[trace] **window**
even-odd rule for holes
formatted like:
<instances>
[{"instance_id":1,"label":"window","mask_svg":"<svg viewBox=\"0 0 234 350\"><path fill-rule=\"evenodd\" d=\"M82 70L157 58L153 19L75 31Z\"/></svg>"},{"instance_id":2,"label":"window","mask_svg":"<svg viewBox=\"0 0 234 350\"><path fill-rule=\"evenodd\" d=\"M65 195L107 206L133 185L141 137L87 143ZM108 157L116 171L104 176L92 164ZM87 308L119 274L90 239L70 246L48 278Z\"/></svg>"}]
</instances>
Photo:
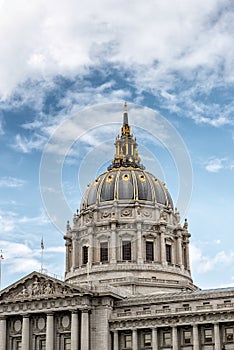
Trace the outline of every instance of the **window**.
<instances>
[{"instance_id":1,"label":"window","mask_svg":"<svg viewBox=\"0 0 234 350\"><path fill-rule=\"evenodd\" d=\"M131 241L123 241L122 244L122 260L127 261L131 261Z\"/></svg>"},{"instance_id":2,"label":"window","mask_svg":"<svg viewBox=\"0 0 234 350\"><path fill-rule=\"evenodd\" d=\"M64 338L64 350L71 350L71 339L69 338Z\"/></svg>"},{"instance_id":3,"label":"window","mask_svg":"<svg viewBox=\"0 0 234 350\"><path fill-rule=\"evenodd\" d=\"M170 263L172 262L171 253L171 245L167 244L166 245L166 260L169 264Z\"/></svg>"},{"instance_id":4,"label":"window","mask_svg":"<svg viewBox=\"0 0 234 350\"><path fill-rule=\"evenodd\" d=\"M44 339L40 339L39 345L39 349L42 350L46 350L46 340Z\"/></svg>"},{"instance_id":5,"label":"window","mask_svg":"<svg viewBox=\"0 0 234 350\"><path fill-rule=\"evenodd\" d=\"M129 335L125 335L124 338L124 347L127 348L132 348L132 338L131 334L127 334Z\"/></svg>"},{"instance_id":6,"label":"window","mask_svg":"<svg viewBox=\"0 0 234 350\"><path fill-rule=\"evenodd\" d=\"M151 333L147 333L145 334L144 335L144 346L151 346L152 338L151 337Z\"/></svg>"},{"instance_id":7,"label":"window","mask_svg":"<svg viewBox=\"0 0 234 350\"><path fill-rule=\"evenodd\" d=\"M171 334L170 332L163 332L163 346L170 346L172 345Z\"/></svg>"},{"instance_id":8,"label":"window","mask_svg":"<svg viewBox=\"0 0 234 350\"><path fill-rule=\"evenodd\" d=\"M87 246L83 246L83 264L87 264L88 262L88 247Z\"/></svg>"},{"instance_id":9,"label":"window","mask_svg":"<svg viewBox=\"0 0 234 350\"><path fill-rule=\"evenodd\" d=\"M183 332L183 343L186 344L191 344L192 342L192 336L191 331L187 330Z\"/></svg>"},{"instance_id":10,"label":"window","mask_svg":"<svg viewBox=\"0 0 234 350\"><path fill-rule=\"evenodd\" d=\"M146 261L153 261L154 259L154 242L148 241L146 241Z\"/></svg>"},{"instance_id":11,"label":"window","mask_svg":"<svg viewBox=\"0 0 234 350\"><path fill-rule=\"evenodd\" d=\"M183 307L185 311L190 311L190 304L183 304Z\"/></svg>"},{"instance_id":12,"label":"window","mask_svg":"<svg viewBox=\"0 0 234 350\"><path fill-rule=\"evenodd\" d=\"M108 261L108 242L101 242L100 245L100 262L104 262Z\"/></svg>"},{"instance_id":13,"label":"window","mask_svg":"<svg viewBox=\"0 0 234 350\"><path fill-rule=\"evenodd\" d=\"M227 328L225 328L225 341L228 342L233 342L233 328L229 327Z\"/></svg>"},{"instance_id":14,"label":"window","mask_svg":"<svg viewBox=\"0 0 234 350\"><path fill-rule=\"evenodd\" d=\"M22 350L22 344L21 340L17 340L16 343L16 350Z\"/></svg>"},{"instance_id":15,"label":"window","mask_svg":"<svg viewBox=\"0 0 234 350\"><path fill-rule=\"evenodd\" d=\"M212 329L205 329L204 332L204 342L207 343L211 343L213 340L213 334Z\"/></svg>"}]
</instances>

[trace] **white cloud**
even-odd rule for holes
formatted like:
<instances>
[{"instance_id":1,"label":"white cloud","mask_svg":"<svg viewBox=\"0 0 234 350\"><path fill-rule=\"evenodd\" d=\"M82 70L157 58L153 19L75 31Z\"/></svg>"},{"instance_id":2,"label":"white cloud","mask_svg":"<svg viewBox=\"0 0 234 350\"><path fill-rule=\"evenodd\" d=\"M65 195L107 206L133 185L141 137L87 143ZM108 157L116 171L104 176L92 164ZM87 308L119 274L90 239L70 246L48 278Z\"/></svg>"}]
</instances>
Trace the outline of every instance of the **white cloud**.
<instances>
[{"instance_id":1,"label":"white cloud","mask_svg":"<svg viewBox=\"0 0 234 350\"><path fill-rule=\"evenodd\" d=\"M209 172L215 172L215 173L220 171L220 170L224 168L224 159L220 159L216 158L215 159L211 159L205 167L205 169Z\"/></svg>"},{"instance_id":2,"label":"white cloud","mask_svg":"<svg viewBox=\"0 0 234 350\"><path fill-rule=\"evenodd\" d=\"M14 231L15 227L15 220L11 217L4 215L3 216L0 212L0 232L3 233L9 233Z\"/></svg>"},{"instance_id":3,"label":"white cloud","mask_svg":"<svg viewBox=\"0 0 234 350\"><path fill-rule=\"evenodd\" d=\"M103 0L99 2L89 0L81 4L73 0L65 2L52 0L49 2L37 0L30 3L24 0L20 2L12 1L4 2L0 18L0 49L1 55L0 74L2 78L0 84L0 95L5 98L14 90L17 85L29 80L50 81L58 74L69 78L84 75L90 67L99 66L105 61L114 64L117 68L130 69L139 88L145 89L167 87L176 84L177 79L173 72L177 71L192 79L199 73L204 82L211 71L216 72L214 80L218 81L221 71L226 81L234 81L233 64L234 60L233 45L233 20L234 14L228 0L186 1L181 0L173 5L170 0L158 1L149 0L146 5L140 2L119 2Z\"/></svg>"},{"instance_id":4,"label":"white cloud","mask_svg":"<svg viewBox=\"0 0 234 350\"><path fill-rule=\"evenodd\" d=\"M62 247L50 247L46 248L46 252L59 253L65 253L65 246L60 246Z\"/></svg>"},{"instance_id":5,"label":"white cloud","mask_svg":"<svg viewBox=\"0 0 234 350\"><path fill-rule=\"evenodd\" d=\"M217 266L222 265L230 266L233 265L234 259L234 251L224 252L226 251L220 251L218 252L213 256L204 255L201 249L192 244L190 246L190 255L192 268L193 270L198 272L199 274L214 270Z\"/></svg>"},{"instance_id":6,"label":"white cloud","mask_svg":"<svg viewBox=\"0 0 234 350\"><path fill-rule=\"evenodd\" d=\"M27 136L22 136L19 134L17 134L14 141L14 144L11 144L11 147L15 149L16 151L24 153L29 153L34 150L41 150L46 142L47 140L44 136L36 134L33 134L33 136L29 138L25 137Z\"/></svg>"},{"instance_id":7,"label":"white cloud","mask_svg":"<svg viewBox=\"0 0 234 350\"><path fill-rule=\"evenodd\" d=\"M50 221L48 217L43 210L41 211L40 215L34 217L22 216L18 213L15 213L10 211L6 211L0 210L0 232L2 232L7 234L7 238L10 238L15 239L16 237L19 239L26 239L27 236L30 240L31 238L30 234L25 232L31 231L29 229L33 224L33 229L34 231L43 225L46 226Z\"/></svg>"},{"instance_id":8,"label":"white cloud","mask_svg":"<svg viewBox=\"0 0 234 350\"><path fill-rule=\"evenodd\" d=\"M30 247L28 244L24 243L14 242L1 240L0 242L0 246L3 251L4 261L5 266L6 264L6 269L11 273L29 273L34 270L39 271L41 267L41 250L37 248ZM47 247L45 246L44 254L44 258L49 257L51 253L58 254L65 252L65 247L55 246ZM51 271L57 271L54 267ZM50 265L45 264L48 268Z\"/></svg>"},{"instance_id":9,"label":"white cloud","mask_svg":"<svg viewBox=\"0 0 234 350\"><path fill-rule=\"evenodd\" d=\"M200 116L195 116L194 119L197 123L202 124L207 124L215 127L219 127L227 125L234 125L234 120L233 120L229 118L224 116L220 116L212 118Z\"/></svg>"},{"instance_id":10,"label":"white cloud","mask_svg":"<svg viewBox=\"0 0 234 350\"><path fill-rule=\"evenodd\" d=\"M230 170L234 169L234 162L229 160L230 159L224 158L213 158L211 159L205 163L205 169L209 172L217 173L218 172L223 169L227 169Z\"/></svg>"},{"instance_id":11,"label":"white cloud","mask_svg":"<svg viewBox=\"0 0 234 350\"><path fill-rule=\"evenodd\" d=\"M22 187L25 183L25 181L24 180L12 177L1 177L0 180L0 187L4 187L13 188Z\"/></svg>"}]
</instances>

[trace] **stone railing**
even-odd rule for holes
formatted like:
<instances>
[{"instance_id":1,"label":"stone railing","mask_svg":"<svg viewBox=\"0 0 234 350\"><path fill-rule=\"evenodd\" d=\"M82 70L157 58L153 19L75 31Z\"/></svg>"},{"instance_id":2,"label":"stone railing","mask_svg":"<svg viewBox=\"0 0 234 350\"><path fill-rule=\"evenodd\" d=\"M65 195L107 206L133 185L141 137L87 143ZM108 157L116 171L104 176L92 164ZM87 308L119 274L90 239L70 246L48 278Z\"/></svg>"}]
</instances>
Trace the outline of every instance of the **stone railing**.
<instances>
[{"instance_id":1,"label":"stone railing","mask_svg":"<svg viewBox=\"0 0 234 350\"><path fill-rule=\"evenodd\" d=\"M200 305L184 307L168 308L156 309L152 308L149 310L129 310L126 312L119 312L121 313L115 312L113 313L112 318L140 316L144 316L158 314L168 314L185 313L193 311L194 312L214 310L219 310L223 308L225 309L230 308L230 309L234 309L234 303L227 303L229 304L204 305Z\"/></svg>"}]
</instances>

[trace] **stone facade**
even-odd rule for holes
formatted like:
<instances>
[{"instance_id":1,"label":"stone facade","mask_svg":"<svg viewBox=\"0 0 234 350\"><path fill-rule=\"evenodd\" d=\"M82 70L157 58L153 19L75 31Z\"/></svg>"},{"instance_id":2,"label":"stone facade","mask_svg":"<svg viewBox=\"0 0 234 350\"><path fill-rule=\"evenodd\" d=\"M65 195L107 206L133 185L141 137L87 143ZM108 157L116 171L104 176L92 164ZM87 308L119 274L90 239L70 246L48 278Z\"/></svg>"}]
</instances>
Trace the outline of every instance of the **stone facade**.
<instances>
[{"instance_id":1,"label":"stone facade","mask_svg":"<svg viewBox=\"0 0 234 350\"><path fill-rule=\"evenodd\" d=\"M131 133L125 106L121 135L116 138L116 151L114 160L106 172L89 185L83 199L80 211L75 212L72 227L68 221L65 237L66 251L66 265L65 282L37 272L33 272L0 292L0 350L174 350L230 350L234 348L234 288L211 290L201 290L194 285L191 276L189 257L189 233L187 220L181 225L180 216L171 199L165 185L144 169L138 154L136 140Z\"/></svg>"},{"instance_id":2,"label":"stone facade","mask_svg":"<svg viewBox=\"0 0 234 350\"><path fill-rule=\"evenodd\" d=\"M1 292L0 311L0 350L16 350L20 349L31 350L70 350L94 350L98 349L109 350L162 350L166 349L181 350L220 350L224 347L231 350L234 346L234 288L211 290L183 291L171 293L161 293L145 295L135 295L127 296L119 293L116 287L104 287L97 290L84 288L68 284L37 272L34 272Z\"/></svg>"}]
</instances>

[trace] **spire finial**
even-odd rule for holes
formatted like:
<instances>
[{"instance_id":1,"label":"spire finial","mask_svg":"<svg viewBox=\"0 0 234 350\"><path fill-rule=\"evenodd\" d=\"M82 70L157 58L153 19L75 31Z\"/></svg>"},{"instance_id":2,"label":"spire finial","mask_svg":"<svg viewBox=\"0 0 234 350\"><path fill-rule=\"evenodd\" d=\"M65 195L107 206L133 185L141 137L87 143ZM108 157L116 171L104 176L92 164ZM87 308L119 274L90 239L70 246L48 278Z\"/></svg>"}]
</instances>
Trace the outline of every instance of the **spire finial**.
<instances>
[{"instance_id":1,"label":"spire finial","mask_svg":"<svg viewBox=\"0 0 234 350\"><path fill-rule=\"evenodd\" d=\"M124 106L123 121L123 125L128 125L128 115L127 108L127 104L125 101Z\"/></svg>"},{"instance_id":2,"label":"spire finial","mask_svg":"<svg viewBox=\"0 0 234 350\"><path fill-rule=\"evenodd\" d=\"M108 170L115 168L118 168L122 166L127 167L132 167L144 169L143 165L140 164L140 158L138 154L136 139L134 137L131 133L131 129L129 124L128 123L128 119L127 104L125 101L124 105L123 120L123 124L121 128L121 135L116 137L116 143L115 141L116 150L115 157L112 163L108 168Z\"/></svg>"}]
</instances>

